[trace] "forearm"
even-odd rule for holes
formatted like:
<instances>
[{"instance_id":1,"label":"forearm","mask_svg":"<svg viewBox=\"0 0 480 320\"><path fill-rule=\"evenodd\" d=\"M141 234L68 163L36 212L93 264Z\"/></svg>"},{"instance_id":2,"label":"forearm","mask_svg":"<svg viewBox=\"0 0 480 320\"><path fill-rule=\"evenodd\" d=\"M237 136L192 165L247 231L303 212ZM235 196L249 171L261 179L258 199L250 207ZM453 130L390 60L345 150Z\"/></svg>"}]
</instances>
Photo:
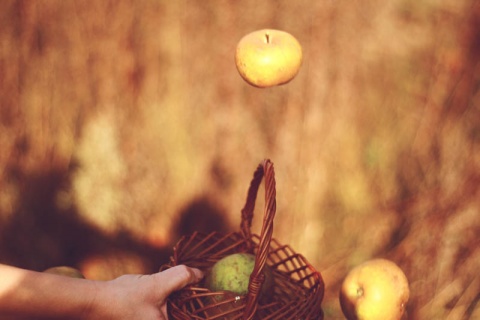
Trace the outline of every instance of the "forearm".
<instances>
[{"instance_id":1,"label":"forearm","mask_svg":"<svg viewBox=\"0 0 480 320\"><path fill-rule=\"evenodd\" d=\"M0 320L3 317L14 316L15 319L23 318L27 319L31 318L60 319L79 319L86 318L95 299L97 292L97 282L91 280L77 279L38 272L29 271L0 264Z\"/></svg>"},{"instance_id":2,"label":"forearm","mask_svg":"<svg viewBox=\"0 0 480 320\"><path fill-rule=\"evenodd\" d=\"M200 270L180 265L155 274L147 275L125 275L109 281L97 281L65 277L52 274L30 271L7 266L0 264L0 320L38 319L99 320L124 320L137 319L150 320L167 319L166 300L173 291L179 290L189 284L195 283L201 280L203 274Z\"/></svg>"}]
</instances>

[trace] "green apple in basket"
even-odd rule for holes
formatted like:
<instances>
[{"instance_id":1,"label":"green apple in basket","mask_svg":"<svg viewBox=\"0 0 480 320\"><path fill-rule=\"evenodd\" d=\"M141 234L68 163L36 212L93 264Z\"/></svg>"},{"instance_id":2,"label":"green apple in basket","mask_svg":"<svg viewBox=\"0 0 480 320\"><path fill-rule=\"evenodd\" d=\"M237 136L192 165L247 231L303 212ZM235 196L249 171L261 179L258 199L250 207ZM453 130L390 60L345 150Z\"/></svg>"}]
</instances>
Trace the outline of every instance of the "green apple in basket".
<instances>
[{"instance_id":1,"label":"green apple in basket","mask_svg":"<svg viewBox=\"0 0 480 320\"><path fill-rule=\"evenodd\" d=\"M248 288L250 277L255 265L255 256L248 253L235 253L225 257L216 262L206 277L206 287L212 291L228 291L240 295L248 294ZM259 299L266 298L272 295L273 291L274 279L271 269L265 264L263 271L265 278L260 294Z\"/></svg>"}]
</instances>

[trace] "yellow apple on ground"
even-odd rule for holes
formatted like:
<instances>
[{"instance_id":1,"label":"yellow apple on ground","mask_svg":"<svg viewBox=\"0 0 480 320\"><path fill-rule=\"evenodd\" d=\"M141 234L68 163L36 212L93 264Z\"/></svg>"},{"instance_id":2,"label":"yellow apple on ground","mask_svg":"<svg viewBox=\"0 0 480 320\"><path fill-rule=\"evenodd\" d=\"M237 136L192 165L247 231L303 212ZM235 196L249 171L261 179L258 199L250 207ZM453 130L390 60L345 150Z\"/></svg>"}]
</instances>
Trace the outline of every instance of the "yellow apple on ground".
<instances>
[{"instance_id":1,"label":"yellow apple on ground","mask_svg":"<svg viewBox=\"0 0 480 320\"><path fill-rule=\"evenodd\" d=\"M357 266L348 273L342 284L340 295L340 302L342 310L348 320L356 319L361 320L396 320L401 319L405 311L405 307L409 297L409 290L408 281L404 273L394 262L384 259L373 259Z\"/></svg>"},{"instance_id":2,"label":"yellow apple on ground","mask_svg":"<svg viewBox=\"0 0 480 320\"><path fill-rule=\"evenodd\" d=\"M57 266L46 269L44 272L47 273L60 275L74 278L78 278L83 279L85 278L83 274L77 269L72 267L66 266Z\"/></svg>"},{"instance_id":3,"label":"yellow apple on ground","mask_svg":"<svg viewBox=\"0 0 480 320\"><path fill-rule=\"evenodd\" d=\"M254 86L262 88L270 87L284 84L292 80L297 74L302 63L302 50L301 46L294 36L286 32L273 29L263 29L245 35L239 42L236 49L235 60L237 70L245 81Z\"/></svg>"}]
</instances>

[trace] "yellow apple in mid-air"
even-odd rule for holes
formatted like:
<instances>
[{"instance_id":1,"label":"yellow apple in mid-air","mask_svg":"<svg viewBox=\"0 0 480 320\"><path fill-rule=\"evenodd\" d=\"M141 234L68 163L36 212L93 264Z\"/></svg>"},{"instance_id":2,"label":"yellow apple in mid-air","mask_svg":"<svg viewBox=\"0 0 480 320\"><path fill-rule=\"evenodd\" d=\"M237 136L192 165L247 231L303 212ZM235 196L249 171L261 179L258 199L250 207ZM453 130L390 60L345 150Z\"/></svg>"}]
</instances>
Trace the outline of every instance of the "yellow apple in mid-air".
<instances>
[{"instance_id":1,"label":"yellow apple in mid-air","mask_svg":"<svg viewBox=\"0 0 480 320\"><path fill-rule=\"evenodd\" d=\"M297 74L302 63L302 47L294 36L286 32L273 29L263 29L245 35L239 42L236 49L235 60L237 70L245 81L254 86L262 88L270 87L284 84L292 80Z\"/></svg>"},{"instance_id":2,"label":"yellow apple in mid-air","mask_svg":"<svg viewBox=\"0 0 480 320\"><path fill-rule=\"evenodd\" d=\"M67 266L57 266L46 269L44 272L47 273L75 278L79 278L81 279L85 278L81 271L75 268Z\"/></svg>"},{"instance_id":3,"label":"yellow apple in mid-air","mask_svg":"<svg viewBox=\"0 0 480 320\"><path fill-rule=\"evenodd\" d=\"M348 320L352 320L356 319L361 320L396 320L401 319L405 311L405 307L409 297L409 290L408 281L404 273L394 262L384 259L373 259L357 266L348 273L342 284L340 295L340 302L342 310Z\"/></svg>"}]
</instances>

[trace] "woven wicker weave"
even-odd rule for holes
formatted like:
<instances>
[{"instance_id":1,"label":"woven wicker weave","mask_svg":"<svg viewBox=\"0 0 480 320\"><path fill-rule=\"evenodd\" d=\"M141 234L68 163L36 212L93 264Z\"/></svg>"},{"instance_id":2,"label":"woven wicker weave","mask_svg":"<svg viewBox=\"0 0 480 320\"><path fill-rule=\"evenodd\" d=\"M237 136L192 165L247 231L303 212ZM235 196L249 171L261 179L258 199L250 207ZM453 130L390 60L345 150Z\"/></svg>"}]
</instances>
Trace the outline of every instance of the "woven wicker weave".
<instances>
[{"instance_id":1,"label":"woven wicker weave","mask_svg":"<svg viewBox=\"0 0 480 320\"><path fill-rule=\"evenodd\" d=\"M273 224L276 208L276 194L274 169L271 160L264 160L255 172L249 188L246 203L241 213L242 217L240 232L222 234L215 232L208 234L196 233L182 238L174 248L174 253L168 264L162 266L161 271L180 264L198 268L206 272L221 258L234 253L250 253L255 255L255 265L250 278L248 294L239 297L227 292L212 292L202 286L202 283L187 287L171 295L167 303L170 318L186 320L197 319L323 319L321 304L324 292L324 283L320 273L315 270L302 255L295 252L287 245L282 245L272 238ZM260 236L251 233L251 226L257 193L263 177L265 177L265 201L264 218ZM274 280L274 288L271 296L259 299L259 293L265 277L262 271L266 263L272 271Z\"/></svg>"}]
</instances>

